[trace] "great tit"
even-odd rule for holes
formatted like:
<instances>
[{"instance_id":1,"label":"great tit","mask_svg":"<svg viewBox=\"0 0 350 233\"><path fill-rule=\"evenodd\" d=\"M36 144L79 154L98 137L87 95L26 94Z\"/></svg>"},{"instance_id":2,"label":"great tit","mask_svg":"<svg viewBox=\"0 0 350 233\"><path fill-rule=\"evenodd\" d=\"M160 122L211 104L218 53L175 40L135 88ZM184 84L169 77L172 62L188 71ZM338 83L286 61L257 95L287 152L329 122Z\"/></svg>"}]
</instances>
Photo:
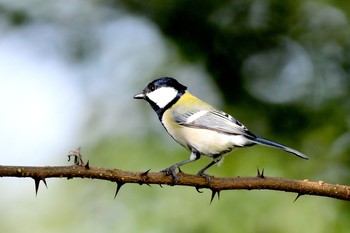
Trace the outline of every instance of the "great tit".
<instances>
[{"instance_id":1,"label":"great tit","mask_svg":"<svg viewBox=\"0 0 350 233\"><path fill-rule=\"evenodd\" d=\"M210 176L204 173L208 168L222 160L225 154L226 154L236 147L245 147L257 144L281 149L304 159L309 159L306 155L298 151L278 143L262 138L258 137L251 132L241 123L233 117L226 113L218 110L209 104L199 99L188 92L186 87L173 78L167 77L162 77L151 82L144 88L143 92L134 96L134 99L143 99L147 101L156 113L160 121L171 137L181 145L191 151L190 158L184 161L175 164L163 170L166 175L171 175L175 184L179 180L175 170L183 165L199 159L203 155L213 158L209 164L196 173L210 180Z\"/></svg>"}]
</instances>

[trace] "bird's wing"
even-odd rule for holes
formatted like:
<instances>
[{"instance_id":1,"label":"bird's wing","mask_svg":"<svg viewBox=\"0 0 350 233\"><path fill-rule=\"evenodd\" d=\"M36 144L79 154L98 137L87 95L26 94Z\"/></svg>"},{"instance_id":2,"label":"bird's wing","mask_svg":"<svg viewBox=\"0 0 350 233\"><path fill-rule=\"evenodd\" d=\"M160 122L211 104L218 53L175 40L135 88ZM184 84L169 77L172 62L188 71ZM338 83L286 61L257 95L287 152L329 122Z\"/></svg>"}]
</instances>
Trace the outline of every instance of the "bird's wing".
<instances>
[{"instance_id":1,"label":"bird's wing","mask_svg":"<svg viewBox=\"0 0 350 233\"><path fill-rule=\"evenodd\" d=\"M204 110L197 110L186 112L179 113L175 111L173 114L174 119L177 124L193 128L199 128L212 130L223 133L227 134L236 135L242 135L252 139L257 137L246 128L246 127L233 117L226 113L215 109L206 109Z\"/></svg>"}]
</instances>

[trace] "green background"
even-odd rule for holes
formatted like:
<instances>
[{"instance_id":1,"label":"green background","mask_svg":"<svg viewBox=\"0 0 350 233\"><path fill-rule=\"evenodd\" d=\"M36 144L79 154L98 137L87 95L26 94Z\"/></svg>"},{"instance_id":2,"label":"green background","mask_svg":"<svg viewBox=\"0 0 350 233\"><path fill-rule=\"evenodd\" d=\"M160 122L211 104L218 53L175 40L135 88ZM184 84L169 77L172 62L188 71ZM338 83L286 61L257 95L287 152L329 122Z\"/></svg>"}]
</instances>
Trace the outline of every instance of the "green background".
<instances>
[{"instance_id":1,"label":"green background","mask_svg":"<svg viewBox=\"0 0 350 233\"><path fill-rule=\"evenodd\" d=\"M0 20L3 39L0 39L0 50L12 45L6 41L24 40L27 47L16 46L18 53L10 53L17 59L23 57L28 48L36 50L35 58L43 64L38 67L45 69L49 61L59 61L66 73L56 79L63 80L62 89L51 98L58 100L65 98L70 87L74 94L71 99L64 99L63 105L54 112L54 116L66 113L76 116L59 122L58 127L72 124L77 125L56 141L51 143L44 157L37 158L35 154L20 153L17 160L9 161L14 165L22 165L24 157L30 165L68 165L66 155L69 150L81 145L84 159L91 161L89 165L133 171L157 171L188 158L189 152L179 146L166 134L150 107L144 102L133 100L133 95L139 93L149 81L161 76L172 76L187 86L192 93L234 116L256 134L287 145L301 151L311 158L307 162L281 151L259 146L234 150L220 167L214 166L207 173L216 176L255 176L257 167L264 168L266 176L313 180L350 185L349 85L350 51L349 3L342 1L243 0L209 1L75 1L59 2L34 0L30 1L0 1ZM48 179L48 191L43 185L35 198L33 181L29 179L1 178L1 198L0 229L5 232L132 232L347 232L350 227L350 206L348 202L319 197L303 196L294 203L296 194L271 191L222 191L220 200L215 199L210 205L211 191L205 190L201 195L193 188L125 185L114 201L115 184L94 180L82 180ZM28 88L24 82L35 78L35 68L33 77L24 75L33 65L27 62L27 67L15 67L24 71L12 93L21 96L21 90ZM183 167L183 172L194 173L210 161L206 158ZM55 72L49 72L44 82L48 86L52 85L51 77ZM3 83L15 77L3 72L1 79ZM32 133L17 141L16 147L20 147ZM1 161L13 156L2 150ZM56 122L52 121L46 129L53 131ZM3 115L11 111L3 107ZM71 109L71 102L80 102ZM42 123L38 122L32 131Z\"/></svg>"}]
</instances>

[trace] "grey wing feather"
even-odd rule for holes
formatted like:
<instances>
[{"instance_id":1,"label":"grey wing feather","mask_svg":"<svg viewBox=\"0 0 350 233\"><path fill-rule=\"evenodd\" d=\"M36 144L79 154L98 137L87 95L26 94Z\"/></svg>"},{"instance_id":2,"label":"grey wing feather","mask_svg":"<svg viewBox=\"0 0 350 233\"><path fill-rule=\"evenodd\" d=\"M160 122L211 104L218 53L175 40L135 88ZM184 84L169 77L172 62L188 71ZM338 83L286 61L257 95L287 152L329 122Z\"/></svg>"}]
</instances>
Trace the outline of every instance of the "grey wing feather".
<instances>
[{"instance_id":1,"label":"grey wing feather","mask_svg":"<svg viewBox=\"0 0 350 233\"><path fill-rule=\"evenodd\" d=\"M215 110L205 110L194 112L187 112L183 114L175 114L174 117L176 122L181 125L194 128L200 128L212 130L223 133L235 135L241 135L245 136L249 138L256 138L256 136L252 133L242 124L237 120L228 114L218 110L214 109Z\"/></svg>"}]
</instances>

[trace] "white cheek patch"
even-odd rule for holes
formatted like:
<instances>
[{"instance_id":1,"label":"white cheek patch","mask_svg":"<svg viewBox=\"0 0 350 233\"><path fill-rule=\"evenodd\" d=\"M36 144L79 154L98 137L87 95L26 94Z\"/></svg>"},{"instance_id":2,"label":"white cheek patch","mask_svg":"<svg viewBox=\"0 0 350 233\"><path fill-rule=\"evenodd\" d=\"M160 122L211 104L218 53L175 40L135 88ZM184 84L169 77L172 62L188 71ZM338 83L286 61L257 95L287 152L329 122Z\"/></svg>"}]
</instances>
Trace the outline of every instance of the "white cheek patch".
<instances>
[{"instance_id":1,"label":"white cheek patch","mask_svg":"<svg viewBox=\"0 0 350 233\"><path fill-rule=\"evenodd\" d=\"M150 100L157 104L160 108L163 108L170 102L175 98L178 92L174 88L168 87L162 87L157 89L152 92L148 93L147 96Z\"/></svg>"}]
</instances>

